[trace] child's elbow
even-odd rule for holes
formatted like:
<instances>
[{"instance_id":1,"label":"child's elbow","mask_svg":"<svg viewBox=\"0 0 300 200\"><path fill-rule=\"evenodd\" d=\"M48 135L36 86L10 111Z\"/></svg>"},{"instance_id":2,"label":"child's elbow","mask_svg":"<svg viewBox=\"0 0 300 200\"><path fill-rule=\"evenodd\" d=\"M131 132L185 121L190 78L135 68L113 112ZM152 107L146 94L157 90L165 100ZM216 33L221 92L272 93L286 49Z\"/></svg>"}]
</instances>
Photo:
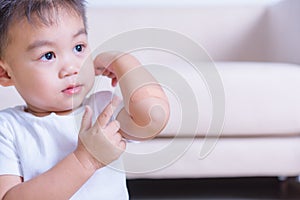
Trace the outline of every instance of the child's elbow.
<instances>
[{"instance_id":1,"label":"child's elbow","mask_svg":"<svg viewBox=\"0 0 300 200\"><path fill-rule=\"evenodd\" d=\"M157 105L153 106L149 114L150 116L150 127L152 127L152 129L153 130L149 131L154 133L153 136L154 137L160 133L164 129L167 124L169 120L170 112L169 105L167 102L163 101L161 101L161 103Z\"/></svg>"},{"instance_id":2,"label":"child's elbow","mask_svg":"<svg viewBox=\"0 0 300 200\"><path fill-rule=\"evenodd\" d=\"M128 139L142 141L151 139L155 137L162 132L162 131L167 125L169 120L170 110L168 102L161 99L151 99L151 105L149 102L143 101L143 103L135 104L137 109L139 113L137 112L130 117L124 112L119 114L119 120L121 124L121 128L124 136Z\"/></svg>"}]
</instances>

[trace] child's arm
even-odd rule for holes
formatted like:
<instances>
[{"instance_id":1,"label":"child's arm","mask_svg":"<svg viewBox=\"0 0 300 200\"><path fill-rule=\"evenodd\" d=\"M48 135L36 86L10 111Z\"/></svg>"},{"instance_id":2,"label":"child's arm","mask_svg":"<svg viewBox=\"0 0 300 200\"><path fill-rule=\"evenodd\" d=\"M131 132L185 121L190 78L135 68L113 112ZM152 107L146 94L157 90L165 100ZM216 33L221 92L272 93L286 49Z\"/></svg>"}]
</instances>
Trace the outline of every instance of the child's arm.
<instances>
[{"instance_id":1,"label":"child's arm","mask_svg":"<svg viewBox=\"0 0 300 200\"><path fill-rule=\"evenodd\" d=\"M69 155L50 170L26 182L22 182L21 178L17 176L8 175L4 175L0 176L0 186L6 186L4 187L0 187L0 196L2 200L6 200L13 199L11 200L20 199L28 200L33 199L44 199L42 200L51 199L69 199L86 181L90 176L94 173L95 169L93 165L87 166L83 166L84 162L80 161L74 153ZM82 157L86 157L86 155L82 154Z\"/></svg>"},{"instance_id":2,"label":"child's arm","mask_svg":"<svg viewBox=\"0 0 300 200\"><path fill-rule=\"evenodd\" d=\"M97 121L93 126L91 123L92 112L88 106L82 120L81 129L79 135L80 138L77 149L48 171L26 182L22 182L21 178L17 176L4 175L0 176L0 200L19 199L27 200L38 199L46 200L61 199L69 199L94 173L98 169L118 158L125 149L126 145L117 131L119 130L119 123L115 121L108 123L116 106L113 100L98 117ZM93 147L88 146L91 139L100 147L105 145L106 148L104 153L100 148L95 150ZM94 151L98 151L97 155L93 155ZM101 160L103 158L106 160Z\"/></svg>"},{"instance_id":3,"label":"child's arm","mask_svg":"<svg viewBox=\"0 0 300 200\"><path fill-rule=\"evenodd\" d=\"M169 105L168 100L163 90L153 76L143 67L139 61L129 54L111 53L102 53L97 56L94 61L96 75L102 74L112 79L112 85L115 86L118 80L119 81L122 94L124 101L124 109L122 109L117 118L121 125L121 133L125 138L135 140L143 140L152 138L159 134L166 125L169 118Z\"/></svg>"}]
</instances>

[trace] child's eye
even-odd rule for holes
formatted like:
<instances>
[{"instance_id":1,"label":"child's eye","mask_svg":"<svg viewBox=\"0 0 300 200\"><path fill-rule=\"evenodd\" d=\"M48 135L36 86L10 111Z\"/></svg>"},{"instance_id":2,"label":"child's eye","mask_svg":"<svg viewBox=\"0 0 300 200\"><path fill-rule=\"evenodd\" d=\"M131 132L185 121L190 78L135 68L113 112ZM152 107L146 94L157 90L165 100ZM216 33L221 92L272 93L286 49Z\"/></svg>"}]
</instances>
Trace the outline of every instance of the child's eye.
<instances>
[{"instance_id":1,"label":"child's eye","mask_svg":"<svg viewBox=\"0 0 300 200\"><path fill-rule=\"evenodd\" d=\"M77 45L74 47L74 51L77 52L82 52L84 49L84 45L80 44L81 45Z\"/></svg>"},{"instance_id":2,"label":"child's eye","mask_svg":"<svg viewBox=\"0 0 300 200\"><path fill-rule=\"evenodd\" d=\"M55 58L55 54L53 52L49 52L45 54L41 57L42 62L43 61L49 61Z\"/></svg>"}]
</instances>

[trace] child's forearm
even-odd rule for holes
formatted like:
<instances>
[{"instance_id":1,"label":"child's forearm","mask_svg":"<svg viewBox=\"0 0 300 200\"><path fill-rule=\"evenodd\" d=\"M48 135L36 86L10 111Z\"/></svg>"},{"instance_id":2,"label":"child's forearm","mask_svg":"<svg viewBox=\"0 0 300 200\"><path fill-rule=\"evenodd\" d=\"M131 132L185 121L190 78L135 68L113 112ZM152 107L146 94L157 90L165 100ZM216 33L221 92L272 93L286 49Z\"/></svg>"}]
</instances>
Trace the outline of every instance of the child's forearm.
<instances>
[{"instance_id":1,"label":"child's forearm","mask_svg":"<svg viewBox=\"0 0 300 200\"><path fill-rule=\"evenodd\" d=\"M128 54L125 54L119 58L113 63L115 72L120 84L121 91L124 99L125 109L121 111L117 118L121 124L121 129L123 133L123 136L129 139L142 140L152 138L159 134L165 126L169 118L169 105L168 100L164 92L153 76L144 68L141 65L134 57Z\"/></svg>"},{"instance_id":2,"label":"child's forearm","mask_svg":"<svg viewBox=\"0 0 300 200\"><path fill-rule=\"evenodd\" d=\"M87 160L82 160L85 156L81 156L81 152L76 152L76 151L64 159L51 169L35 178L17 185L9 190L4 196L3 200L16 199L30 200L35 199L49 200L58 199L69 199L88 179L96 170L92 163L87 162Z\"/></svg>"}]
</instances>

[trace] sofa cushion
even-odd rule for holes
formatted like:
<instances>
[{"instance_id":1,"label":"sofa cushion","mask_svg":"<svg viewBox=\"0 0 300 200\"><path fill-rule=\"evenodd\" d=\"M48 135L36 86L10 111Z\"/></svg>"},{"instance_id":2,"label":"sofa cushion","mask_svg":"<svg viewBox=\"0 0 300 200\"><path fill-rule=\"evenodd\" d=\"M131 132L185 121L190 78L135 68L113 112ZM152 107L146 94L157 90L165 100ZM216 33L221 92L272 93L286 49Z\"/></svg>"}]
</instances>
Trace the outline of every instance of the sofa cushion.
<instances>
[{"instance_id":1,"label":"sofa cushion","mask_svg":"<svg viewBox=\"0 0 300 200\"><path fill-rule=\"evenodd\" d=\"M293 137L279 138L273 137L271 138L221 138L208 155L204 158L200 158L200 152L203 147L204 140L197 138L193 140L187 138L175 139L171 145L171 140L159 138L145 142L137 144L130 143L127 147L126 152L123 157L125 169L127 172L127 178L186 178L231 177L268 176L298 176L300 173L300 162L299 158L300 146L299 147L300 137Z\"/></svg>"},{"instance_id":2,"label":"sofa cushion","mask_svg":"<svg viewBox=\"0 0 300 200\"><path fill-rule=\"evenodd\" d=\"M217 62L215 64L223 82L225 97L225 116L223 130L220 137L234 137L238 136L243 137L280 135L291 135L300 134L300 95L299 91L300 85L300 66L292 64L280 63L228 62ZM170 122L159 137L171 137L175 136L182 137L190 137L192 136L203 137L208 134L209 127L212 119L212 101L209 91L205 85L204 80L198 79L185 68L179 64L173 63L171 67L182 75L193 89L198 102L199 122L197 130L188 129L178 132L182 123L180 109L183 109L174 96L171 92L167 92L171 103L171 113ZM188 116L192 118L196 116ZM212 134L218 135L216 132Z\"/></svg>"}]
</instances>

